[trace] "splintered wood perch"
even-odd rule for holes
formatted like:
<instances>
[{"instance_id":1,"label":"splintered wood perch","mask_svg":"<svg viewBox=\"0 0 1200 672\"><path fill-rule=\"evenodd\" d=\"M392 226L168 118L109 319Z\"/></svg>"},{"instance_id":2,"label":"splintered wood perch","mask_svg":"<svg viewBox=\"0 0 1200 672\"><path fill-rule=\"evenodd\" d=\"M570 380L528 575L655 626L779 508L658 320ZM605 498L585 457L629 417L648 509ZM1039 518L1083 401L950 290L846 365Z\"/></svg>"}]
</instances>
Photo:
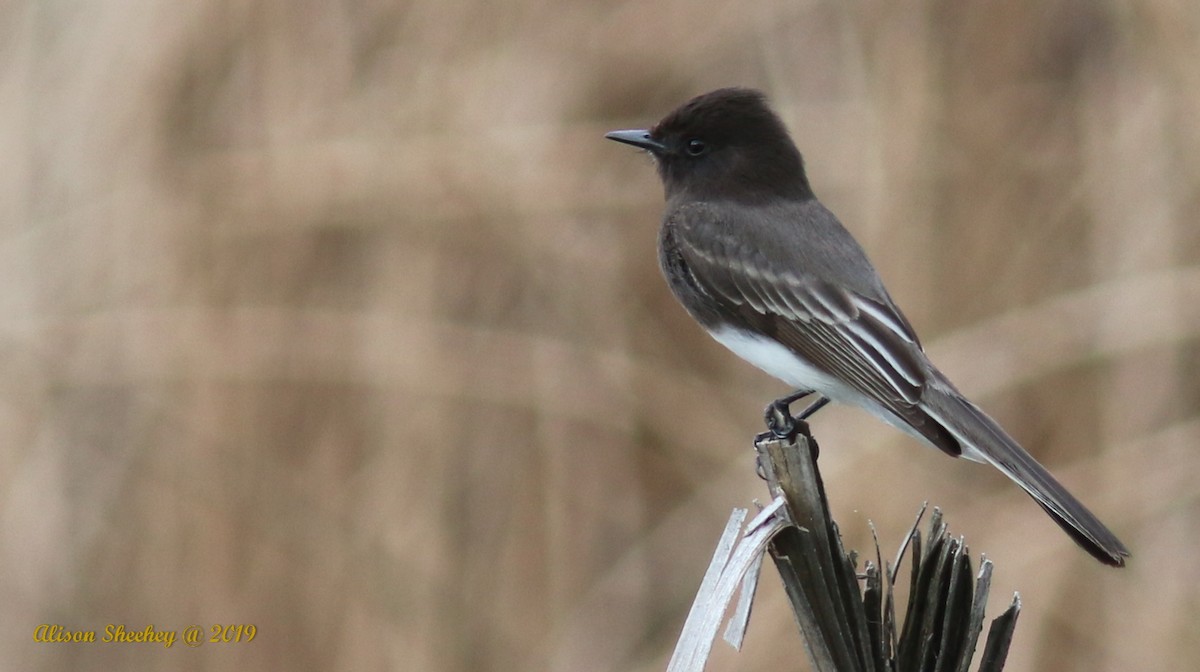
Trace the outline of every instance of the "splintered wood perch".
<instances>
[{"instance_id":1,"label":"splintered wood perch","mask_svg":"<svg viewBox=\"0 0 1200 672\"><path fill-rule=\"evenodd\" d=\"M982 628L993 563L983 557L975 574L964 539L950 537L940 512L935 508L924 540L918 532L924 507L902 542L894 561L882 562L876 542L875 559L866 561L860 572L857 552L847 552L830 514L816 459L819 449L805 424L793 440L764 437L755 442L760 469L773 499L743 530L747 510L735 508L697 595L668 668L669 672L702 671L718 630L735 595L741 594L725 638L739 648L748 622L763 553L769 553L782 580L813 669L822 672L968 672ZM1016 594L1011 605L991 623L979 672L999 672L1004 665L1021 603ZM904 554L911 556L908 602L902 627L897 620L893 589Z\"/></svg>"}]
</instances>

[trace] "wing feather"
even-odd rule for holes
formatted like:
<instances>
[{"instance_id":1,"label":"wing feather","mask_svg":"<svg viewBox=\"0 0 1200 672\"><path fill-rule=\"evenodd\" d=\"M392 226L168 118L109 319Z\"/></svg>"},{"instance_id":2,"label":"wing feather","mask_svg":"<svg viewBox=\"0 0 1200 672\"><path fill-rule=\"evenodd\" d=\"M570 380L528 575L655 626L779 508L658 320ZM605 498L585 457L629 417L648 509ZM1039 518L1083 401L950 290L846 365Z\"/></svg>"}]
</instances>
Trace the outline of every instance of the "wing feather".
<instances>
[{"instance_id":1,"label":"wing feather","mask_svg":"<svg viewBox=\"0 0 1200 672\"><path fill-rule=\"evenodd\" d=\"M880 403L883 407L915 425L923 424L924 414L915 408L926 382L925 358L912 328L886 296L866 296L805 272L804 268L785 268L763 251L764 240L739 241L730 222L723 221L715 210L698 204L677 212L672 222L680 252L698 283L711 295L723 301L751 327L770 334L814 366Z\"/></svg>"}]
</instances>

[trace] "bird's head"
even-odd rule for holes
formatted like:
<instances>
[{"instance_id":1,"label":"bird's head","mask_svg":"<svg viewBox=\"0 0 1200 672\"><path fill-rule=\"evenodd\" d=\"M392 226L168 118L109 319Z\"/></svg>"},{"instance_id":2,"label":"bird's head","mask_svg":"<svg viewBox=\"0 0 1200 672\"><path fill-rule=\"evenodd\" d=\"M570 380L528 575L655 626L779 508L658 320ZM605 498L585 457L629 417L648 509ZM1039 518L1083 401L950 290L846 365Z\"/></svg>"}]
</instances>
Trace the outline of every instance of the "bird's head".
<instances>
[{"instance_id":1,"label":"bird's head","mask_svg":"<svg viewBox=\"0 0 1200 672\"><path fill-rule=\"evenodd\" d=\"M750 202L772 198L811 198L812 193L804 172L802 159L780 118L772 111L761 92L742 88L727 88L710 92L694 98L670 113L651 129L613 131L606 138L644 149L655 158L668 199L679 197L691 199L724 198Z\"/></svg>"}]
</instances>

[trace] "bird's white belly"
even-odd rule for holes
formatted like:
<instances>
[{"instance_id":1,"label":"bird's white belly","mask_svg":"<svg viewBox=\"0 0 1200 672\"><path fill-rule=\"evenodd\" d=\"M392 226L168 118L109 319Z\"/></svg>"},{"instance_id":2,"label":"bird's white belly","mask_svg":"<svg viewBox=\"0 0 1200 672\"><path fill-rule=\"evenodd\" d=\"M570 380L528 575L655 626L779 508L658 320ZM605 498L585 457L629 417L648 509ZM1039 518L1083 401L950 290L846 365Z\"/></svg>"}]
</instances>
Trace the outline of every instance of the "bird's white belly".
<instances>
[{"instance_id":1,"label":"bird's white belly","mask_svg":"<svg viewBox=\"0 0 1200 672\"><path fill-rule=\"evenodd\" d=\"M927 439L876 401L819 370L781 344L771 339L728 327L708 332L714 339L743 359L776 378L798 389L811 390L835 402L856 406L925 443L931 445Z\"/></svg>"},{"instance_id":2,"label":"bird's white belly","mask_svg":"<svg viewBox=\"0 0 1200 672\"><path fill-rule=\"evenodd\" d=\"M769 374L795 388L812 390L837 402L856 404L860 395L841 382L820 371L776 341L747 332L728 327L709 332L712 337L735 354Z\"/></svg>"}]
</instances>

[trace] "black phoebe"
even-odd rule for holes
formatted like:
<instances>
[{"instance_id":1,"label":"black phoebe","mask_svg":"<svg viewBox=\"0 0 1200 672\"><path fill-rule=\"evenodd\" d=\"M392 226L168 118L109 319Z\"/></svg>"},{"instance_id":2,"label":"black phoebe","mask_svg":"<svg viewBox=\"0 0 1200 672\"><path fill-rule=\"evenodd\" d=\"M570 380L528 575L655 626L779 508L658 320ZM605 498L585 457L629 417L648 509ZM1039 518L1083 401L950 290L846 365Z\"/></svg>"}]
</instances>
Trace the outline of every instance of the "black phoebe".
<instances>
[{"instance_id":1,"label":"black phoebe","mask_svg":"<svg viewBox=\"0 0 1200 672\"><path fill-rule=\"evenodd\" d=\"M950 455L992 464L1024 489L1078 544L1103 563L1122 567L1129 551L1107 528L978 407L965 398L928 359L912 327L891 298L862 249L833 214L817 200L806 177L801 156L783 124L758 91L734 88L709 92L682 105L649 130L615 131L605 137L644 149L654 157L665 189L666 207L659 239L661 268L672 291L689 313L719 342L754 365L798 389L767 408L768 427L783 437L795 431L788 405L809 393L820 396L799 418L803 419L829 400L853 404Z\"/></svg>"}]
</instances>

